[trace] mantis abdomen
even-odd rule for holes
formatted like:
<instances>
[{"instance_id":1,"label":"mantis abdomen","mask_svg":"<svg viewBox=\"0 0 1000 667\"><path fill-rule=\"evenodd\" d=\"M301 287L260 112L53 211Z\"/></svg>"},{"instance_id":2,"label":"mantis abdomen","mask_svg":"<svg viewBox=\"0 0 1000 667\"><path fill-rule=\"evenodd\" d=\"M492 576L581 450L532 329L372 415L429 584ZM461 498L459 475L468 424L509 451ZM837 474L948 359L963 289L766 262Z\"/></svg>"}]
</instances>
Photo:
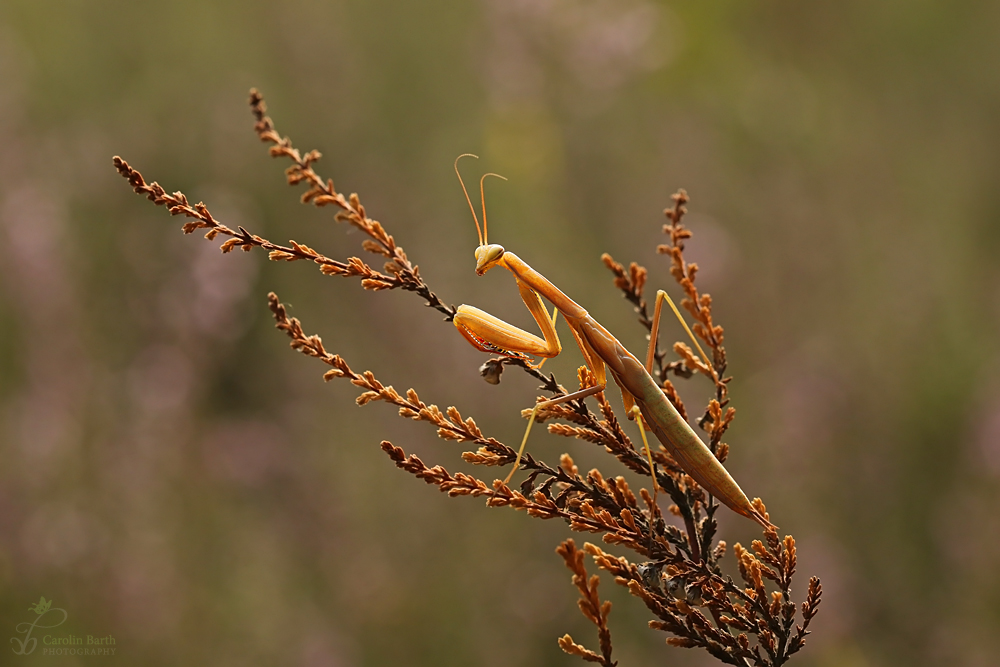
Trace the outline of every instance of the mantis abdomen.
<instances>
[{"instance_id":1,"label":"mantis abdomen","mask_svg":"<svg viewBox=\"0 0 1000 667\"><path fill-rule=\"evenodd\" d=\"M683 470L700 485L734 511L767 527L773 525L757 511L734 479L689 424L680 414L642 364L603 327L587 314L579 320L578 330L587 343L605 363L619 386L628 393L638 406L646 423Z\"/></svg>"}]
</instances>

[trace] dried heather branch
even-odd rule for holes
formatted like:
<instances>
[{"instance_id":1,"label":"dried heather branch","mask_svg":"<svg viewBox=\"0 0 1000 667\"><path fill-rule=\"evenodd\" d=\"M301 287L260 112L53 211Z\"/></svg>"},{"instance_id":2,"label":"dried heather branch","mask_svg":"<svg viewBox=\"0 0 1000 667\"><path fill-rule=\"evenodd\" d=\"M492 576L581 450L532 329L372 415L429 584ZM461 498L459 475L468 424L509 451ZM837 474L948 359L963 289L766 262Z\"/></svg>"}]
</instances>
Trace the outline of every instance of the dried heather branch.
<instances>
[{"instance_id":1,"label":"dried heather branch","mask_svg":"<svg viewBox=\"0 0 1000 667\"><path fill-rule=\"evenodd\" d=\"M325 381L340 377L348 378L352 384L366 390L355 400L359 406L375 401L383 401L398 407L400 416L433 424L438 428L438 436L444 439L479 444L483 451L496 459L491 465L510 464L516 457L516 452L493 438L486 438L471 417L464 420L455 406L447 407L446 415L436 406L423 403L414 389L407 390L405 398L392 387L384 385L369 371L359 374L355 373L339 355L331 354L326 351L319 336L304 334L298 318L288 318L286 308L272 291L268 296L268 304L276 323L276 328L285 332L291 339L290 347L307 355L317 358L333 368L323 375Z\"/></svg>"},{"instance_id":2,"label":"dried heather branch","mask_svg":"<svg viewBox=\"0 0 1000 667\"><path fill-rule=\"evenodd\" d=\"M802 626L796 626L796 633L788 643L787 649L785 653L786 658L800 650L803 646L805 641L804 637L809 634L808 627L811 620L816 615L821 598L822 592L822 588L820 581L817 577L811 577L809 583L808 593L806 601L802 603L802 615L804 620Z\"/></svg>"},{"instance_id":3,"label":"dried heather branch","mask_svg":"<svg viewBox=\"0 0 1000 667\"><path fill-rule=\"evenodd\" d=\"M522 458L523 467L532 472L522 485L522 492L512 495L505 485L499 484L496 494L490 494L492 505L524 507L536 513L542 513L541 506L566 507L566 512L553 514L567 520L573 529L594 532L614 531L616 536L611 538L619 543L631 543L648 538L648 522L634 516L635 505L634 496L623 481L608 484L597 470L592 470L585 480L567 472L564 466L551 467L525 453ZM476 452L465 452L462 456L465 461L481 465L509 465L516 457L516 451L495 439L484 436L472 418L463 419L458 409L451 405L444 413L435 405L428 405L421 401L416 391L410 388L404 397L391 386L384 385L369 371L359 374L353 371L341 356L327 352L320 337L306 334L297 318L288 317L286 308L273 292L267 298L278 329L291 338L290 346L297 351L320 360L333 368L322 376L327 380L343 377L365 390L356 400L359 406L374 401L383 401L398 407L400 416L429 423L437 427L437 435L444 440L476 443L480 449ZM669 551L669 545L656 541L650 548L661 557ZM523 505L524 495L532 495L539 507ZM557 483L563 485L562 493L552 497L552 488ZM544 481L536 487L534 483L540 479Z\"/></svg>"},{"instance_id":4,"label":"dried heather branch","mask_svg":"<svg viewBox=\"0 0 1000 667\"><path fill-rule=\"evenodd\" d=\"M455 308L444 304L435 293L431 291L419 274L419 268L411 263L402 247L397 245L379 222L368 217L357 194L353 193L346 197L335 190L332 179L323 180L311 166L321 158L321 152L312 149L303 157L287 136L283 138L276 132L272 119L266 115L266 103L257 89L251 89L249 101L256 122L255 129L261 141L273 144L270 149L271 157L288 157L294 164L285 171L289 185L305 182L311 186L301 197L302 203L312 203L319 208L333 204L341 209L335 218L339 221L345 221L361 230L370 238L363 243L364 250L389 258L384 268L393 275L402 289L415 292L425 299L425 304L444 314L447 322L455 317Z\"/></svg>"},{"instance_id":5,"label":"dried heather branch","mask_svg":"<svg viewBox=\"0 0 1000 667\"><path fill-rule=\"evenodd\" d=\"M734 548L741 576L748 585L742 589L721 576L717 563L726 551L724 541L712 547L717 527L714 516L718 506L684 475L668 468L677 480L676 487L685 491L681 498L672 493L671 512L683 517L690 537L698 539L691 552L709 555L703 563L697 558L669 565L669 580L661 589L673 593L684 589L684 603L676 609L654 596L660 587L637 570L630 570L626 561L612 561L594 551L598 564L611 572L636 595L642 598L660 619L652 625L675 635L667 641L674 646L704 648L721 660L732 664L781 665L799 648L807 630L808 619L801 626L794 626L795 605L790 600L791 581L796 567L795 540L787 535L781 542L773 529L765 531L765 542L753 541L751 553L738 544ZM671 241L657 251L671 256L671 272L686 294L681 304L695 318L694 332L712 350L711 369L683 341L672 347L681 360L663 364L664 355L655 347L657 373L665 393L681 412L684 408L666 374L690 377L695 370L714 379L715 392L698 423L708 436L712 452L724 463L730 447L721 439L735 417L735 409L728 405L727 359L723 342L723 329L712 320L710 295L700 295L694 283L698 266L683 259L684 241L692 235L681 223L688 197L682 190L674 196L674 208L664 211L671 223L663 227ZM626 270L606 254L602 259L615 276L614 284L634 306L640 323L648 330L652 328L643 292L647 274L644 268L634 263ZM821 589L816 579L803 606L803 618L811 619L819 603ZM690 612L692 586L698 586L697 600L706 605L716 629L703 617ZM773 582L779 590L766 594L765 579ZM762 502L754 501L759 511L766 512ZM748 633L757 637L756 645L752 645ZM688 617L682 624L676 611Z\"/></svg>"},{"instance_id":6,"label":"dried heather branch","mask_svg":"<svg viewBox=\"0 0 1000 667\"><path fill-rule=\"evenodd\" d=\"M332 275L362 278L362 286L366 289L375 291L405 287L404 281L399 276L387 276L376 271L356 257L350 257L346 263L331 259L302 244L292 241L288 247L275 244L240 227L234 230L216 220L202 201L192 206L185 195L179 191L169 194L156 182L147 184L139 171L133 168L122 158L115 156L113 160L116 169L129 183L137 194L144 195L157 206L165 206L171 215L182 215L191 219L182 226L183 233L189 234L199 229L207 229L206 240L213 240L219 235L231 237L221 245L222 252L227 253L238 247L248 253L254 246L270 251L269 258L275 261L287 261L306 260L316 263L324 275Z\"/></svg>"},{"instance_id":7,"label":"dried heather branch","mask_svg":"<svg viewBox=\"0 0 1000 667\"><path fill-rule=\"evenodd\" d=\"M640 510L635 496L624 477L607 480L594 468L583 479L569 455L564 455L555 469L526 456L531 474L519 492L496 480L491 487L485 481L463 473L451 474L441 466L430 467L387 441L381 447L400 468L453 496L486 497L489 507L510 507L541 519L563 519L573 531L602 534L604 543L623 546L654 560L639 566L621 557L612 557L590 543L585 547L600 568L613 574L617 582L643 601L656 617L650 627L669 632L668 645L703 648L726 664L776 667L801 648L820 600L819 582L811 583L809 597L803 605L803 625L794 625L795 606L790 599L790 588L797 561L794 538L787 536L781 541L773 528L765 531L765 541L754 541L750 552L738 544L733 546L744 587L723 576L716 565L725 552L725 543L718 543L706 560L697 555L711 543L693 545L676 526L662 526L663 538L650 531L650 517L657 516L646 489L640 489L649 510ZM291 338L291 347L332 367L323 377L345 377L366 391L357 399L361 405L378 399L400 407L400 415L435 425L442 439L477 442L481 450L463 454L466 462L496 464L485 459L502 455L512 459L514 450L482 434L472 419L463 419L456 408L443 412L422 402L412 389L404 396L377 380L371 372L356 374L340 356L327 352L319 337L305 334L297 318L291 318L273 293L268 301L278 327ZM582 573L581 608L598 625L602 651L600 655L564 637L559 641L563 650L589 660L611 664L610 635L606 630L607 608L596 599L596 584ZM682 478L674 501L685 508L705 501L692 499L696 484ZM578 562L579 553L564 544L566 562ZM766 506L757 500L754 507L767 518ZM779 590L768 594L766 581L775 582Z\"/></svg>"},{"instance_id":8,"label":"dried heather branch","mask_svg":"<svg viewBox=\"0 0 1000 667\"><path fill-rule=\"evenodd\" d=\"M612 606L611 601L601 602L598 596L599 577L594 575L588 579L584 563L584 552L577 550L574 540L567 539L555 550L564 560L567 567L573 573L572 582L580 591L579 607L584 616L597 627L601 651L600 655L574 642L569 633L558 639L558 644L564 652L581 657L586 661L598 663L605 667L615 667L618 663L611 658L612 653L611 634L606 622Z\"/></svg>"},{"instance_id":9,"label":"dried heather branch","mask_svg":"<svg viewBox=\"0 0 1000 667\"><path fill-rule=\"evenodd\" d=\"M677 464L661 445L653 451L654 470L625 433L603 393L596 395L600 414L593 413L583 401L573 401L541 410L537 421L549 421L548 431L598 444L633 473L657 476L657 483L671 499L669 511L683 520L683 529L666 521L647 488L638 488L638 497L623 476L608 478L596 467L583 475L567 453L554 468L526 453L521 466L529 474L516 490L495 479L492 485L470 474L449 472L439 464L431 467L385 440L381 447L398 467L452 496L485 497L488 507L511 507L535 518L563 520L574 531L600 534L605 544L622 546L647 559L636 564L587 542L583 550L652 611L650 627L667 632L667 645L703 649L724 663L749 667L779 667L802 647L821 600L820 580L811 578L799 626L795 622L797 608L790 595L797 562L795 539L770 528L747 549L738 543L732 548L742 584L723 574L719 565L727 550L725 541L715 541L717 504ZM360 276L365 290L402 289L415 292L450 321L456 310L442 303L421 278L419 271L380 223L368 217L356 193L345 197L312 169L320 154L313 150L302 156L289 139L278 136L259 93L251 91L250 102L259 139L271 144L271 155L292 160L286 173L289 184L307 183L302 202L339 207L338 217L365 232L364 249L389 259L382 274L355 257L340 263L292 240L289 246L279 246L240 227L234 230L217 221L202 202L192 206L182 192L168 194L116 156L115 166L136 192L188 219L182 228L185 233L206 228L206 239L228 236L221 250L264 248L274 261L312 260L327 275ZM656 374L664 392L686 419L687 413L667 375L690 379L696 371L713 379L715 392L698 421L719 461L725 461L729 446L721 440L736 415L729 402L723 329L713 321L710 295L699 293L695 283L697 265L684 260L684 240L692 236L682 223L688 196L680 190L667 212L669 243L657 249L671 258L671 273L686 293L682 305L694 319L694 332L712 351L709 366L682 341L672 346L679 359L665 364L666 354L655 347ZM289 336L291 347L330 366L323 379L343 377L363 390L356 400L360 406L377 400L395 405L401 416L433 425L443 440L476 443L478 450L461 454L465 462L485 466L509 465L517 457L512 447L484 435L472 418L464 418L455 406L443 410L423 402L413 388L403 395L368 372L355 373L343 358L326 350L319 336L307 335L272 292L268 302L278 328ZM582 554L569 539L558 548L580 593L580 610L597 626L601 652L590 651L565 635L558 644L566 652L606 666L615 665L607 621L611 603L598 600L598 575L587 578ZM640 323L649 331L651 323L643 294L648 272L634 262L627 270L607 255L602 258L615 277L615 284L635 308ZM487 382L498 383L504 366L517 366L540 381L542 389L557 397L568 392L551 376L517 358L488 359L480 370ZM593 375L584 367L578 373L580 388L595 386ZM764 502L754 499L754 509L767 518Z\"/></svg>"},{"instance_id":10,"label":"dried heather branch","mask_svg":"<svg viewBox=\"0 0 1000 667\"><path fill-rule=\"evenodd\" d=\"M450 496L469 495L474 497L485 496L489 507L508 507L525 512L531 517L544 519L562 518L574 532L604 533L603 540L608 543L624 545L641 553L645 552L643 528L628 508L622 509L617 520L608 510L594 508L590 501L576 499L565 503L565 507L561 506L546 492L539 490L530 495L510 489L499 480L495 480L491 489L484 481L463 473L450 474L443 466L428 467L415 455L407 456L403 450L387 441L383 441L381 446L398 467L435 486ZM673 558L675 554L658 548L654 553L656 557Z\"/></svg>"}]
</instances>

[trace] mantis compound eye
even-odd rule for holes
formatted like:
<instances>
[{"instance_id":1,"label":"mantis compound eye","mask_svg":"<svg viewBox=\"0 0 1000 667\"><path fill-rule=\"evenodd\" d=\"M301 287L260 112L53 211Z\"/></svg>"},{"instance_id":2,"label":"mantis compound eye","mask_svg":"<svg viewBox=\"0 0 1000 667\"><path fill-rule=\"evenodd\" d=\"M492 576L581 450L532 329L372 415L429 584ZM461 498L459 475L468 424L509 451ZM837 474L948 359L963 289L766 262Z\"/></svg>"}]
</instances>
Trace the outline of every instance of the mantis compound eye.
<instances>
[{"instance_id":1,"label":"mantis compound eye","mask_svg":"<svg viewBox=\"0 0 1000 667\"><path fill-rule=\"evenodd\" d=\"M500 259L503 255L505 251L503 247L499 245L487 245L486 260L488 263L492 263Z\"/></svg>"}]
</instances>

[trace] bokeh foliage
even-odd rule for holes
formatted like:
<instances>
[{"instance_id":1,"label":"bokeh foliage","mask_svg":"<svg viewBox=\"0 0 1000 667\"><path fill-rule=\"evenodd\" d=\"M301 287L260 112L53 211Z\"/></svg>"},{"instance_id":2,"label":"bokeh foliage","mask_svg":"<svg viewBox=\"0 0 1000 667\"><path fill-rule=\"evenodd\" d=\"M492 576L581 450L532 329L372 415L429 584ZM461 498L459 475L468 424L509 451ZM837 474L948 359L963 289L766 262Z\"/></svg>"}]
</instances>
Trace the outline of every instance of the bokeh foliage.
<instances>
[{"instance_id":1,"label":"bokeh foliage","mask_svg":"<svg viewBox=\"0 0 1000 667\"><path fill-rule=\"evenodd\" d=\"M67 632L113 636L129 664L490 665L574 664L554 644L560 634L588 635L554 546L568 531L437 497L392 467L377 446L382 437L439 461L444 444L378 406L357 410L350 387L321 384L315 366L291 353L269 320L263 296L273 288L334 350L400 388L417 385L426 399L474 414L486 433L514 441L535 392L531 381L508 374L499 388L484 384L475 371L483 358L409 294L368 294L305 266L269 264L262 254L222 256L130 193L110 166L116 152L161 184L205 200L224 222L307 243L336 258L354 254L359 241L326 212L302 207L252 132L245 92L255 85L266 94L279 130L324 153L323 169L395 233L441 298L528 322L508 275L473 276L474 232L450 165L464 151L512 180L491 187L492 236L545 273L636 350L643 335L597 258L602 251L651 267L651 287L668 286L667 263L653 254L670 193L683 186L692 195L690 251L727 333L737 417L729 464L748 493L764 497L775 520L798 539L801 570L822 576L826 599L801 665L989 665L1000 648L1000 517L1000 383L996 382L1000 231L1000 9L991 2L652 2L647 0L478 2L67 2L7 0L0 10L0 373L0 628L14 628L41 594L69 612ZM610 620L622 665L703 659L660 645L638 605L619 594ZM551 367L568 379L579 360L570 349ZM747 542L753 529L725 516L724 530ZM539 433L538 452L574 446Z\"/></svg>"}]
</instances>

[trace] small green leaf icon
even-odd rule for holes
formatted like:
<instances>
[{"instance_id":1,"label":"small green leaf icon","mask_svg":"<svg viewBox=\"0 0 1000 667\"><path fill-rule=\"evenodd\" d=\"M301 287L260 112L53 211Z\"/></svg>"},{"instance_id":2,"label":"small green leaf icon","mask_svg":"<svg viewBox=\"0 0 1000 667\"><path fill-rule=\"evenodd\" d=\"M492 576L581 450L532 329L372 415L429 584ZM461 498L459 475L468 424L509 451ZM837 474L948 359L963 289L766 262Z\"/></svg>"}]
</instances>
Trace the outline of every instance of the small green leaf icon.
<instances>
[{"instance_id":1,"label":"small green leaf icon","mask_svg":"<svg viewBox=\"0 0 1000 667\"><path fill-rule=\"evenodd\" d=\"M27 609L34 612L39 615L43 614L50 609L52 602L51 600L46 601L43 595L39 602L32 606Z\"/></svg>"}]
</instances>

